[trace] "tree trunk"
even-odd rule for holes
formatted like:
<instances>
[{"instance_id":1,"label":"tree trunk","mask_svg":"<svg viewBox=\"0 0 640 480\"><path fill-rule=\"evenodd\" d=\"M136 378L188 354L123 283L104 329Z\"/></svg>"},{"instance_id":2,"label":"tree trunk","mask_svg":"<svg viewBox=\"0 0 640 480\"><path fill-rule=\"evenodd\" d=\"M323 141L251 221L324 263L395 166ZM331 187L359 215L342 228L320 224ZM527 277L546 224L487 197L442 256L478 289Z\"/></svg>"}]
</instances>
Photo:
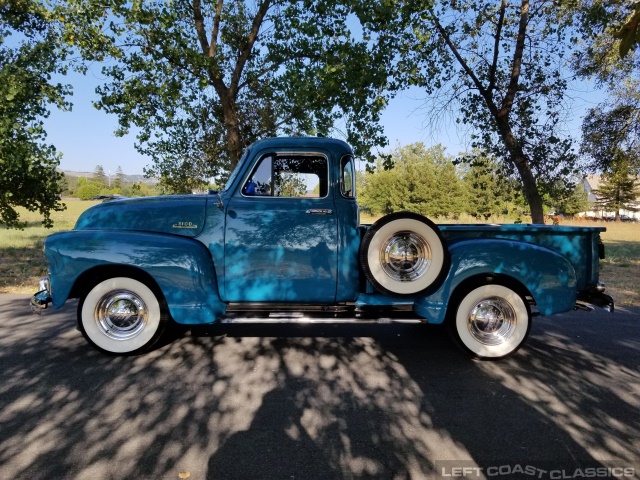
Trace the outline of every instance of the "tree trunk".
<instances>
[{"instance_id":1,"label":"tree trunk","mask_svg":"<svg viewBox=\"0 0 640 480\"><path fill-rule=\"evenodd\" d=\"M530 162L513 133L507 120L503 117L497 116L496 121L503 141L509 152L511 160L516 167L523 184L523 194L530 208L532 224L544 224L544 211L542 199L538 191L535 177L531 168Z\"/></svg>"},{"instance_id":2,"label":"tree trunk","mask_svg":"<svg viewBox=\"0 0 640 480\"><path fill-rule=\"evenodd\" d=\"M229 122L225 120L226 136L227 147L230 163L230 171L233 171L238 163L242 153L242 141L239 128L237 123L237 119L234 118L233 121Z\"/></svg>"},{"instance_id":3,"label":"tree trunk","mask_svg":"<svg viewBox=\"0 0 640 480\"><path fill-rule=\"evenodd\" d=\"M235 99L228 89L222 85L217 85L217 92L221 103L224 120L226 148L227 153L230 164L230 172L235 168L242 154L243 144L237 113L237 107Z\"/></svg>"},{"instance_id":4,"label":"tree trunk","mask_svg":"<svg viewBox=\"0 0 640 480\"><path fill-rule=\"evenodd\" d=\"M544 209L542 199L538 191L537 186L533 172L532 172L526 155L518 156L514 157L512 153L512 158L517 168L523 183L523 193L529 205L531 212L532 224L544 224Z\"/></svg>"}]
</instances>

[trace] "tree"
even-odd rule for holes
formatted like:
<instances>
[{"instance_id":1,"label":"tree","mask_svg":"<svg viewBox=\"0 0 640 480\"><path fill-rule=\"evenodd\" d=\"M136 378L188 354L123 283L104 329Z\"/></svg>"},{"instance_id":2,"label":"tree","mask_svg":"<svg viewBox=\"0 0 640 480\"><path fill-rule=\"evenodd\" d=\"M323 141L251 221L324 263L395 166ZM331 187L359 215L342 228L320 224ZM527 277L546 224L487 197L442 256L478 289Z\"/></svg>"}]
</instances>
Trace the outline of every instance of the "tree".
<instances>
[{"instance_id":1,"label":"tree","mask_svg":"<svg viewBox=\"0 0 640 480\"><path fill-rule=\"evenodd\" d=\"M619 49L619 54L621 58L625 57L631 49L636 47L640 42L640 30L639 26L640 22L640 4L635 3L631 13L627 18L621 28L613 33L613 37L620 40Z\"/></svg>"},{"instance_id":2,"label":"tree","mask_svg":"<svg viewBox=\"0 0 640 480\"><path fill-rule=\"evenodd\" d=\"M560 215L572 217L578 213L590 210L588 198L588 195L581 182L573 182L573 188L567 188L564 184L554 194L549 196L549 203L556 215Z\"/></svg>"},{"instance_id":3,"label":"tree","mask_svg":"<svg viewBox=\"0 0 640 480\"><path fill-rule=\"evenodd\" d=\"M381 158L375 172L366 173L360 182L358 198L364 209L368 210L374 215L387 214L403 210L413 211L430 217L445 216L457 216L464 211L466 198L461 180L456 176L456 169L441 145L427 148L421 142L410 145L396 148L391 154L395 167L389 170L383 170Z\"/></svg>"},{"instance_id":4,"label":"tree","mask_svg":"<svg viewBox=\"0 0 640 480\"><path fill-rule=\"evenodd\" d=\"M119 166L118 165L114 182L114 188L119 189L123 188L125 181L125 175L121 167Z\"/></svg>"},{"instance_id":5,"label":"tree","mask_svg":"<svg viewBox=\"0 0 640 480\"><path fill-rule=\"evenodd\" d=\"M609 99L589 111L583 120L581 152L590 160L588 167L592 170L611 174L620 168L620 162L628 164L632 171L640 170L640 82L637 77L640 70L640 56L634 48L640 11L640 4L624 1L582 0L576 12L580 21L581 30L585 40L582 47L574 56L573 65L577 73L582 76L595 78L599 84L608 90ZM617 38L624 37L617 47Z\"/></svg>"},{"instance_id":6,"label":"tree","mask_svg":"<svg viewBox=\"0 0 640 480\"><path fill-rule=\"evenodd\" d=\"M48 116L50 105L63 109L70 107L64 97L70 92L68 86L50 83L50 77L56 73L63 73L64 69L58 63L61 53L56 35L50 26L50 13L40 2L32 0L21 0L10 2L0 1L0 224L10 228L22 227L16 206L42 213L44 226L52 227L51 211L64 211L64 205L60 201L62 174L55 169L59 164L59 157L54 146L45 143L46 136L42 120Z\"/></svg>"},{"instance_id":7,"label":"tree","mask_svg":"<svg viewBox=\"0 0 640 480\"><path fill-rule=\"evenodd\" d=\"M154 196L158 195L162 193L157 190L155 186L150 186L144 183L140 182L132 185L130 191L131 196L135 197L150 196Z\"/></svg>"},{"instance_id":8,"label":"tree","mask_svg":"<svg viewBox=\"0 0 640 480\"><path fill-rule=\"evenodd\" d=\"M307 192L307 184L302 174L282 172L276 182L276 191L278 195L289 197L303 197ZM319 193L319 187L318 189L318 195Z\"/></svg>"},{"instance_id":9,"label":"tree","mask_svg":"<svg viewBox=\"0 0 640 480\"><path fill-rule=\"evenodd\" d=\"M103 186L107 186L107 176L104 171L104 169L101 165L97 165L94 170L93 175L93 182L94 182Z\"/></svg>"},{"instance_id":10,"label":"tree","mask_svg":"<svg viewBox=\"0 0 640 480\"><path fill-rule=\"evenodd\" d=\"M562 101L568 83L562 77L562 59L568 49L570 24L562 21L555 2L537 2L531 5L529 0L521 0L517 6L507 1L443 0L435 4L428 0L416 0L404 3L394 22L390 22L383 15L370 27L378 33L390 28L400 46L396 77L423 88L430 97L430 103L433 108L432 118L437 120L445 112L455 108L458 113L456 122L470 126L474 131L472 146L500 159L511 172L518 174L534 223L544 223L542 196L552 178L572 173L575 157L569 140L558 133Z\"/></svg>"},{"instance_id":11,"label":"tree","mask_svg":"<svg viewBox=\"0 0 640 480\"><path fill-rule=\"evenodd\" d=\"M78 198L85 200L89 200L96 196L100 194L105 187L103 183L99 183L93 180L87 181L81 177L78 188L77 193Z\"/></svg>"},{"instance_id":12,"label":"tree","mask_svg":"<svg viewBox=\"0 0 640 480\"><path fill-rule=\"evenodd\" d=\"M108 11L102 1L68 0L65 18L66 38L82 51L86 58L100 60L108 57L113 61L102 70L111 82L99 88L100 99L96 106L119 117L121 135L136 125L139 129L137 149L152 158L153 164L145 173L162 177L185 177L207 179L228 173L236 164L244 148L256 139L277 134L329 134L336 123L345 130L343 134L361 156L371 158L371 146L385 143L377 120L385 102L384 97L386 50L376 49L371 39L360 39L350 31L346 20L353 18L350 9L333 0L301 1L276 0L203 2L196 0L177 2L111 2Z\"/></svg>"},{"instance_id":13,"label":"tree","mask_svg":"<svg viewBox=\"0 0 640 480\"><path fill-rule=\"evenodd\" d=\"M574 19L581 38L580 47L572 57L572 66L581 77L595 78L602 85L614 86L632 72L637 69L640 64L640 56L635 48L637 41L640 6L634 2L623 0L581 0L577 2L569 2L564 5L566 15Z\"/></svg>"},{"instance_id":14,"label":"tree","mask_svg":"<svg viewBox=\"0 0 640 480\"><path fill-rule=\"evenodd\" d=\"M612 93L611 100L589 110L583 122L582 129L582 141L581 152L590 159L590 168L595 171L612 171L614 167L613 163L620 160L621 155L625 157L631 168L636 170L640 169L640 82L629 79L616 88Z\"/></svg>"},{"instance_id":15,"label":"tree","mask_svg":"<svg viewBox=\"0 0 640 480\"><path fill-rule=\"evenodd\" d=\"M638 199L640 198L640 186L638 182L637 172L632 169L629 162L621 155L617 159L610 171L602 175L602 182L599 189L595 191L597 199L597 205L605 211L615 211L615 222L620 221L620 209L635 211L639 209Z\"/></svg>"},{"instance_id":16,"label":"tree","mask_svg":"<svg viewBox=\"0 0 640 480\"><path fill-rule=\"evenodd\" d=\"M466 168L463 173L463 179L468 194L468 198L466 211L475 218L487 220L493 215L508 215L511 204L516 196L517 184L503 174L503 167L501 163L478 152L474 152L473 156L465 158Z\"/></svg>"},{"instance_id":17,"label":"tree","mask_svg":"<svg viewBox=\"0 0 640 480\"><path fill-rule=\"evenodd\" d=\"M183 162L180 166L173 170L163 170L160 174L160 180L158 186L162 194L188 194L194 191L199 191L207 189L208 183L207 179L203 179L200 175L194 173L190 167L194 164Z\"/></svg>"},{"instance_id":18,"label":"tree","mask_svg":"<svg viewBox=\"0 0 640 480\"><path fill-rule=\"evenodd\" d=\"M79 177L68 176L63 174L60 184L62 189L62 195L71 197L75 196L76 193L79 186Z\"/></svg>"}]
</instances>

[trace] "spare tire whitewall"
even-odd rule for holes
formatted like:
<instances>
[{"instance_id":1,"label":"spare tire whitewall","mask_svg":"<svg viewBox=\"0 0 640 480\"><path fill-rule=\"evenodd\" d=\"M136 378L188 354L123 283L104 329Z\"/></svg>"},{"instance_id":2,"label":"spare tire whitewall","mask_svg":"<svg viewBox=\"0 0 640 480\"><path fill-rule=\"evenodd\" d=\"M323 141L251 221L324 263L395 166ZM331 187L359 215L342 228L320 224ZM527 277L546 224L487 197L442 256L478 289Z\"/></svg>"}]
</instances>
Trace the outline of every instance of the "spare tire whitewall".
<instances>
[{"instance_id":1,"label":"spare tire whitewall","mask_svg":"<svg viewBox=\"0 0 640 480\"><path fill-rule=\"evenodd\" d=\"M399 212L384 217L373 224L364 236L360 251L360 262L367 278L373 286L384 293L399 296L411 296L439 286L449 265L449 255L437 226L427 218L411 212Z\"/></svg>"},{"instance_id":2,"label":"spare tire whitewall","mask_svg":"<svg viewBox=\"0 0 640 480\"><path fill-rule=\"evenodd\" d=\"M114 277L102 281L93 287L81 301L78 307L78 321L81 332L92 345L105 352L116 354L122 354L142 352L151 347L162 334L168 320L168 313L165 305L147 285L135 279L126 277Z\"/></svg>"},{"instance_id":3,"label":"spare tire whitewall","mask_svg":"<svg viewBox=\"0 0 640 480\"><path fill-rule=\"evenodd\" d=\"M449 329L453 337L463 349L473 357L479 359L496 359L505 357L517 351L527 338L531 327L531 314L528 305L520 294L510 288L499 284L487 284L472 289L465 294L457 305L452 305L453 311L449 318Z\"/></svg>"}]
</instances>

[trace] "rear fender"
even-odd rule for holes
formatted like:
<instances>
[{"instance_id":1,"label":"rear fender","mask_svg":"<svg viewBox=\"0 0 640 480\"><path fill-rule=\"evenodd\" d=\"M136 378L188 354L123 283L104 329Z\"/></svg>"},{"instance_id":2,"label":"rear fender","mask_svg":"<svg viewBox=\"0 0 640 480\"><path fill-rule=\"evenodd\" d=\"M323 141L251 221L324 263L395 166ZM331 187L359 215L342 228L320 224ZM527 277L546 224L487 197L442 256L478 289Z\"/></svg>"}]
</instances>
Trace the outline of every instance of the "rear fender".
<instances>
[{"instance_id":1,"label":"rear fender","mask_svg":"<svg viewBox=\"0 0 640 480\"><path fill-rule=\"evenodd\" d=\"M577 292L576 285L576 274L572 265L563 255L543 247L521 242L497 239L475 239L454 244L448 247L451 255L451 268L448 276L443 285L432 295L417 299L414 305L414 311L432 323L440 323L444 321L449 300L454 296L458 287L471 279L489 276L495 276L508 287L511 280L514 288L520 290L523 286L533 298L541 315L548 315L572 310L575 304Z\"/></svg>"},{"instance_id":2,"label":"rear fender","mask_svg":"<svg viewBox=\"0 0 640 480\"><path fill-rule=\"evenodd\" d=\"M108 270L111 275L134 268L140 270L153 279L167 302L171 316L177 323L192 324L212 323L225 312L225 305L220 300L213 263L209 252L203 244L193 239L173 235L124 231L74 231L52 234L45 242L45 254L50 265L52 302L55 308L62 306L70 296L77 296L93 286L85 284L90 273Z\"/></svg>"}]
</instances>

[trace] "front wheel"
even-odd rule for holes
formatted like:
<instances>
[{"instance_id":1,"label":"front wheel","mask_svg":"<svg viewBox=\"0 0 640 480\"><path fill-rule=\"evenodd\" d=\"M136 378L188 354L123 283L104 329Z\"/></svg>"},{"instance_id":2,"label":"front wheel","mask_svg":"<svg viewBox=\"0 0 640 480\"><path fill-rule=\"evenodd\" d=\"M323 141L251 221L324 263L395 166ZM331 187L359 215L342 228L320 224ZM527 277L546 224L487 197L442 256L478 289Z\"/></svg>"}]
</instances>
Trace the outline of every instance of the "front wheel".
<instances>
[{"instance_id":1,"label":"front wheel","mask_svg":"<svg viewBox=\"0 0 640 480\"><path fill-rule=\"evenodd\" d=\"M137 280L126 277L113 277L105 280L94 286L80 302L78 308L78 322L80 330L87 341L99 350L114 354L124 354L137 353L147 350L161 337L168 320L167 308L163 300L158 298L148 286Z\"/></svg>"},{"instance_id":2,"label":"front wheel","mask_svg":"<svg viewBox=\"0 0 640 480\"><path fill-rule=\"evenodd\" d=\"M512 354L519 349L528 336L531 326L531 314L528 305L520 295L506 286L495 284L488 284L476 288L468 292L459 302L449 320L449 329L456 342L468 353L473 357L479 359L499 359Z\"/></svg>"}]
</instances>

